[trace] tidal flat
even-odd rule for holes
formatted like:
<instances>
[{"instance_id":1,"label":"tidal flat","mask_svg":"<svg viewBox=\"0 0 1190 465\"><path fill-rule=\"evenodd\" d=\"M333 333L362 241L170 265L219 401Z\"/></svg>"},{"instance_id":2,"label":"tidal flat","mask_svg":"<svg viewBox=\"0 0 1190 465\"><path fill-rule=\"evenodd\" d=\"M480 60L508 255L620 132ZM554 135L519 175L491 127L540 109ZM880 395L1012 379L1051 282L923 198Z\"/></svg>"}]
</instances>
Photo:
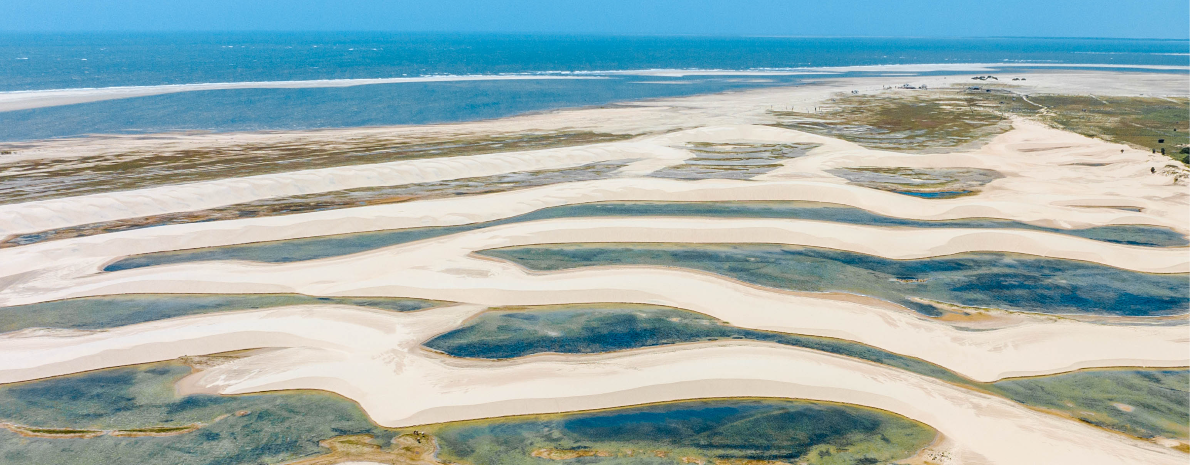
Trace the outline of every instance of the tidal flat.
<instances>
[{"instance_id":1,"label":"tidal flat","mask_svg":"<svg viewBox=\"0 0 1190 465\"><path fill-rule=\"evenodd\" d=\"M508 191L552 184L600 179L612 176L615 171L626 165L626 160L594 163L563 169L505 173L498 175L399 185L351 189L293 196L277 197L207 209L92 223L11 236L0 241L0 248L12 247L68 238L81 237L167 225L287 215L329 210L467 195L476 195Z\"/></svg>"},{"instance_id":2,"label":"tidal flat","mask_svg":"<svg viewBox=\"0 0 1190 465\"><path fill-rule=\"evenodd\" d=\"M1007 130L1009 116L1027 117L1067 131L1148 150L1162 151L1173 160L1190 163L1181 149L1190 143L1190 99L1183 97L1165 97L1090 95L1025 94L1009 82L972 81L947 88L903 90L877 95L849 95L830 99L815 111L773 111L778 126L844 139L874 149L922 152L942 152L975 145Z\"/></svg>"},{"instance_id":3,"label":"tidal flat","mask_svg":"<svg viewBox=\"0 0 1190 465\"><path fill-rule=\"evenodd\" d=\"M419 299L374 297L316 297L297 294L128 294L124 295L86 297L15 306L0 307L0 333L32 328L101 329L184 316L219 312L299 305L346 305L394 311L415 311L442 305L443 302Z\"/></svg>"},{"instance_id":4,"label":"tidal flat","mask_svg":"<svg viewBox=\"0 0 1190 465\"><path fill-rule=\"evenodd\" d=\"M686 160L682 164L666 167L649 174L653 177L687 180L712 179L750 179L783 166L781 161L804 156L818 144L772 144L726 145L703 143L696 143L685 147L696 155Z\"/></svg>"},{"instance_id":5,"label":"tidal flat","mask_svg":"<svg viewBox=\"0 0 1190 465\"><path fill-rule=\"evenodd\" d=\"M339 460L382 455L382 444L416 438L436 441L440 460L463 464L540 463L545 459L614 464L672 464L714 460L718 463L776 460L797 460L817 464L883 463L908 457L935 439L936 432L927 426L884 411L834 403L776 399L703 399L584 412L514 417L429 425L399 431L372 424L355 403L330 393L301 391L225 396L199 395L177 396L172 385L192 370L179 362L161 362L0 386L0 420L11 427L0 428L0 459L11 464L72 463L268 464L299 460L312 463L333 450ZM17 434L11 424L33 429L86 431L97 433L89 437ZM184 425L186 432L132 438L120 432L151 429L164 430ZM357 443L354 452L343 441Z\"/></svg>"},{"instance_id":6,"label":"tidal flat","mask_svg":"<svg viewBox=\"0 0 1190 465\"><path fill-rule=\"evenodd\" d=\"M461 135L454 138L426 137L415 139L387 136L364 136L313 144L301 137L282 137L280 142L255 141L224 147L170 147L153 150L136 150L80 157L37 159L0 163L0 204L15 203L219 179L286 172L299 167L304 170L340 166L554 148L623 140L632 136L585 132L551 132L547 133L501 134L487 136Z\"/></svg>"},{"instance_id":7,"label":"tidal flat","mask_svg":"<svg viewBox=\"0 0 1190 465\"><path fill-rule=\"evenodd\" d=\"M868 148L885 150L919 152L946 152L980 143L1008 130L1010 125L1004 114L995 111L996 106L978 94L972 95L953 90L923 90L919 89L874 95L849 95L829 99L814 111L772 111L778 122L773 125L846 140Z\"/></svg>"},{"instance_id":8,"label":"tidal flat","mask_svg":"<svg viewBox=\"0 0 1190 465\"><path fill-rule=\"evenodd\" d=\"M218 260L243 260L274 263L291 262L351 254L383 247L489 227L543 219L615 216L673 216L735 218L780 218L838 222L847 224L923 228L969 228L1034 230L1069 235L1107 242L1154 247L1183 247L1190 244L1186 236L1168 228L1142 225L1120 225L1073 229L1048 228L1010 220L982 218L930 221L895 218L844 205L805 201L739 201L735 202L602 202L551 207L500 220L454 226L402 229L296 239L155 253L127 257L106 265L103 271L114 271L166 264Z\"/></svg>"},{"instance_id":9,"label":"tidal flat","mask_svg":"<svg viewBox=\"0 0 1190 465\"><path fill-rule=\"evenodd\" d=\"M984 186L990 182L1004 177L1001 173L993 170L972 168L934 168L930 169L865 167L830 169L831 174L848 180L850 184L923 198L953 198L977 193Z\"/></svg>"},{"instance_id":10,"label":"tidal flat","mask_svg":"<svg viewBox=\"0 0 1190 465\"><path fill-rule=\"evenodd\" d=\"M507 260L535 271L551 271L593 266L645 265L699 270L766 287L801 292L840 292L884 299L930 316L940 316L949 305L1038 313L1140 316L1184 315L1190 308L1190 281L1184 273L1162 274L1140 273L1093 263L1008 253L967 253L911 260L896 260L840 250L801 246L766 244L737 244L587 243L520 246L480 251L481 255Z\"/></svg>"}]
</instances>

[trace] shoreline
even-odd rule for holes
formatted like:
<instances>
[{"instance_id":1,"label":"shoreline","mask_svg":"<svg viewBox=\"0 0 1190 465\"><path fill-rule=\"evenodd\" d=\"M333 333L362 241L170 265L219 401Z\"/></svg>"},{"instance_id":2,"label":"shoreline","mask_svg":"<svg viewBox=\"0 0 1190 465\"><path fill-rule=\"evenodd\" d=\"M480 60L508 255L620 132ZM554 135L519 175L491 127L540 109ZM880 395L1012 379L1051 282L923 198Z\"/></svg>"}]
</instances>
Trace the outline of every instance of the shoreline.
<instances>
[{"instance_id":1,"label":"shoreline","mask_svg":"<svg viewBox=\"0 0 1190 465\"><path fill-rule=\"evenodd\" d=\"M809 76L864 72L889 72L912 73L947 72L958 73L1007 71L1015 68L1101 70L1121 71L1126 70L1141 70L1153 72L1190 71L1190 66L1074 63L962 63L859 65L847 66L801 67L778 69L653 69L574 71L546 71L491 74L471 74L461 75L439 74L405 77L359 78L220 82L204 82L173 84L40 89L0 91L0 112L14 111L110 100L197 91L242 89L288 89L349 87L382 84L512 80L599 79L614 76L688 77L693 76ZM909 74L901 77L924 77L917 74Z\"/></svg>"},{"instance_id":2,"label":"shoreline","mask_svg":"<svg viewBox=\"0 0 1190 465\"><path fill-rule=\"evenodd\" d=\"M420 138L549 130L582 130L639 135L627 141L282 172L0 205L0 236L298 194L497 174L532 176L533 168L632 159L608 178L502 192L257 218L160 226L0 249L0 303L21 304L95 295L289 293L317 296L397 296L459 303L409 313L319 304L189 315L85 332L47 331L0 335L0 382L17 382L116 366L267 347L193 372L177 385L182 393L238 394L291 389L318 389L352 399L379 425L403 427L467 419L606 408L708 397L778 397L847 403L895 413L937 429L957 463L1183 463L1184 452L1127 437L892 366L796 346L744 340L693 342L593 354L539 354L508 360L472 360L436 355L420 345L497 306L613 302L659 305L696 312L740 328L832 338L935 364L978 383L1110 367L1187 367L1186 314L1160 319L1181 324L1151 325L1132 318L1082 317L993 311L971 317L929 319L872 297L777 291L712 274L660 266L601 266L542 273L475 253L503 247L577 243L774 244L820 247L894 259L912 259L972 252L1000 252L1093 263L1138 272L1190 273L1185 247L1165 249L1117 244L1029 229L900 228L800 219L627 216L544 219L493 226L330 257L283 263L232 261L188 262L101 273L100 269L120 256L380 230L469 224L502 219L550 207L606 201L721 201L802 200L840 204L887 216L923 220L997 218L1070 229L1093 225L1152 224L1190 233L1190 190L1156 168L1163 159L1142 150L1062 131L1019 117L989 121L1012 126L977 146L959 144L943 153L875 149L847 140L781 127L782 111L795 116L853 89L869 96L905 96L914 90L875 89L890 78L822 78L803 86L641 101L612 108L590 108L450 125L317 131L108 138L37 143L0 159L85 164L97 157L140 151L162 157L194 150L219 150L273 140L302 146L349 143L356 137ZM812 143L818 146L748 180L714 179L686 181L648 177L655 170L687 163L698 143L727 146L718 152L741 158L734 145ZM998 173L976 193L952 199L924 199L850 184L830 170L857 167L876 172L936 173L967 169ZM1031 71L1020 92L1097 90L1132 95L1184 85L1190 75ZM948 87L963 76L913 78ZM930 137L962 142L968 133L940 132ZM1084 208L1108 205L1135 209Z\"/></svg>"}]
</instances>

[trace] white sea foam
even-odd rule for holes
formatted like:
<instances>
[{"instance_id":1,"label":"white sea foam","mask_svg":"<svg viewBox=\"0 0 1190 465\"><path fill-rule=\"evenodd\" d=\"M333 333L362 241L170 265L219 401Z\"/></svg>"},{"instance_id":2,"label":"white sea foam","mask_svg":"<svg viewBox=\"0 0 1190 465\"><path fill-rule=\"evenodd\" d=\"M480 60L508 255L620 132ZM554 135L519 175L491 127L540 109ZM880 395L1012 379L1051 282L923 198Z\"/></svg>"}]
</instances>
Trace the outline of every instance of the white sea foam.
<instances>
[{"instance_id":1,"label":"white sea foam","mask_svg":"<svg viewBox=\"0 0 1190 465\"><path fill-rule=\"evenodd\" d=\"M444 75L392 78L303 80L299 81L259 81L179 84L148 86L127 86L96 88L72 88L0 92L0 111L10 111L118 99L194 91L241 89L280 89L348 87L381 84L469 81L534 80L569 79L597 79L599 76L564 76L540 74L517 74L513 75Z\"/></svg>"},{"instance_id":2,"label":"white sea foam","mask_svg":"<svg viewBox=\"0 0 1190 465\"><path fill-rule=\"evenodd\" d=\"M109 87L99 88L76 88L12 91L0 92L0 112L193 91L247 89L331 88L381 84L470 81L577 79L597 79L616 76L690 77L695 76L796 76L831 75L850 72L890 72L913 73L936 72L992 72L1009 67L1076 67L1114 69L1144 69L1162 71L1189 71L1190 66L1044 63L1033 62L1005 63L906 64L803 68L766 68L742 70L712 69L654 69L575 71L554 71L534 73L489 75L439 75L391 78L303 80L299 81L258 81Z\"/></svg>"}]
</instances>

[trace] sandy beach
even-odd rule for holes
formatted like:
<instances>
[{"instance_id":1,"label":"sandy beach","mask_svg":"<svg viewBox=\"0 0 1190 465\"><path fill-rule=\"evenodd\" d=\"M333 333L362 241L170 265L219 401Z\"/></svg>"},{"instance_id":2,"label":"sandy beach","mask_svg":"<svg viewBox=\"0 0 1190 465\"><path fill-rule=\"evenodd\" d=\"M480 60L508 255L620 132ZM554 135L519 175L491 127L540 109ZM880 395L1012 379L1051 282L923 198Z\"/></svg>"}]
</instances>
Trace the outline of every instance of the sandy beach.
<instances>
[{"instance_id":1,"label":"sandy beach","mask_svg":"<svg viewBox=\"0 0 1190 465\"><path fill-rule=\"evenodd\" d=\"M1035 230L894 227L801 219L632 216L545 219L499 225L326 258L287 262L197 261L104 272L103 267L126 257L181 250L397 229L463 225L509 218L551 207L613 201L695 202L814 201L859 208L883 216L926 221L992 218L1063 230L1141 224L1190 235L1190 190L1166 157L1130 146L1082 136L1021 117L1004 116L1005 132L963 147L923 153L874 149L842 139L777 126L772 107L813 108L854 91L877 96L913 91L884 89L893 77L822 79L810 85L660 100L453 125L268 133L123 136L16 144L0 163L39 160L50 164L151 148L163 152L223 148L272 140L329 144L372 135L412 139L551 130L579 130L632 135L628 140L579 146L354 165L200 181L0 205L0 237L308 194L549 170L615 160L626 164L605 179L558 183L524 189L264 217L167 225L0 248L0 305L21 305L87 296L188 293L296 293L317 296L388 296L443 300L458 304L402 314L329 304L192 315L94 331L24 330L0 335L0 384L189 356L267 347L275 349L198 371L179 384L182 393L236 394L291 389L326 389L358 402L374 422L394 427L520 414L572 411L705 397L781 397L841 402L883 409L928 424L948 439L935 447L962 464L1076 463L1130 464L1185 463L1186 453L1029 408L1015 402L896 368L817 351L759 342L702 342L587 355L544 354L503 361L460 360L424 349L420 344L495 306L607 302L663 305L693 311L745 328L842 339L921 359L982 382L1100 367L1190 367L1190 343L1185 312L1156 324L1136 324L1141 318L1105 315L1092 319L987 309L986 318L962 320L929 317L867 295L786 291L685 268L625 265L538 272L478 253L506 247L581 243L774 244L815 247L900 261L974 253L1005 253L1089 263L1129 272L1183 276L1190 271L1188 247L1145 247ZM1187 97L1186 74L1068 71L1028 71L1028 83L1010 84L1017 92ZM808 144L808 151L755 178L684 180L650 176L659 170L683 165L707 147L760 146L766 144ZM1000 176L955 198L929 198L867 187L832 173L855 168L870 170L984 169ZM935 89L966 83L967 75L913 77ZM1 95L0 106L47 103Z\"/></svg>"}]
</instances>

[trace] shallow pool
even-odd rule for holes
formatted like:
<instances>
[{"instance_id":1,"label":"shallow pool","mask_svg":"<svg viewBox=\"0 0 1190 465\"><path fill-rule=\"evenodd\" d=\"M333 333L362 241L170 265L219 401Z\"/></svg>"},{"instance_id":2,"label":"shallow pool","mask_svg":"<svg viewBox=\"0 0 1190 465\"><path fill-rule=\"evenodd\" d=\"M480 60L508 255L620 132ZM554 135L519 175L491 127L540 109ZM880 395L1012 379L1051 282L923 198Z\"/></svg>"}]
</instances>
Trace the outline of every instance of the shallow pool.
<instances>
[{"instance_id":1,"label":"shallow pool","mask_svg":"<svg viewBox=\"0 0 1190 465\"><path fill-rule=\"evenodd\" d=\"M488 227L543 219L612 216L676 216L730 218L787 218L869 225L923 228L976 228L1036 230L1076 236L1107 242L1156 247L1180 247L1190 245L1187 237L1168 228L1140 225L1108 226L1070 230L1042 227L1009 220L979 218L937 221L910 220L880 215L854 207L818 202L779 201L775 202L614 202L581 204L547 208L522 215L494 221L455 226L414 228L317 237L146 254L123 258L106 266L103 271L114 271L166 264L216 260L243 260L274 263L290 262L338 256Z\"/></svg>"}]
</instances>

